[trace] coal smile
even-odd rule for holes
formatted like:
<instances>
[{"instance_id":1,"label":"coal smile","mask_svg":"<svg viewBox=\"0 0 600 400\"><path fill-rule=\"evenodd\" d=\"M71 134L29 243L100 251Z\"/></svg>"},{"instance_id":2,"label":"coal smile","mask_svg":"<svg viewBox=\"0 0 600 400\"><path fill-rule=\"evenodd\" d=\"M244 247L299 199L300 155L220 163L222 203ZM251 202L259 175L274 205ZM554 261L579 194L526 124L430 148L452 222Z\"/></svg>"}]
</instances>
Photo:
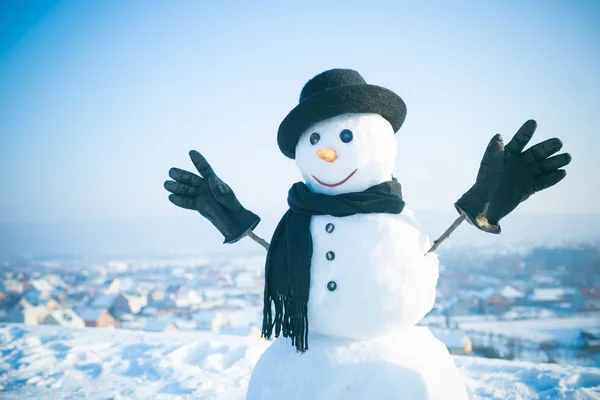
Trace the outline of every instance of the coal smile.
<instances>
[{"instance_id":1,"label":"coal smile","mask_svg":"<svg viewBox=\"0 0 600 400\"><path fill-rule=\"evenodd\" d=\"M318 183L324 186L329 187L335 187L343 184L349 180L357 171L357 169L356 169L351 173L350 173L346 178L339 182L332 184L325 183L320 180L313 175L311 175Z\"/></svg>"}]
</instances>

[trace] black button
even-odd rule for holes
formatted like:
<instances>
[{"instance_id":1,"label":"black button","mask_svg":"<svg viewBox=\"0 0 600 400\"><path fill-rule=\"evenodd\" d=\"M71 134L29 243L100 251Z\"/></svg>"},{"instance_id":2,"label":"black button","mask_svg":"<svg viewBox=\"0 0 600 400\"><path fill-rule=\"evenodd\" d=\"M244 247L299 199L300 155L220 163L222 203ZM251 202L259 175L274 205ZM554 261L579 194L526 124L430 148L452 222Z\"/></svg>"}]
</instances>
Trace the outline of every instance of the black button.
<instances>
[{"instance_id":1,"label":"black button","mask_svg":"<svg viewBox=\"0 0 600 400\"><path fill-rule=\"evenodd\" d=\"M334 228L335 228L333 224L332 223L328 223L325 228L326 232L329 233L333 232Z\"/></svg>"},{"instance_id":2,"label":"black button","mask_svg":"<svg viewBox=\"0 0 600 400\"><path fill-rule=\"evenodd\" d=\"M326 254L326 256L327 260L332 261L335 257L335 256L334 252L330 251L329 250Z\"/></svg>"},{"instance_id":3,"label":"black button","mask_svg":"<svg viewBox=\"0 0 600 400\"><path fill-rule=\"evenodd\" d=\"M327 285L327 289L332 292L336 290L337 286L336 282L334 281L329 281Z\"/></svg>"}]
</instances>

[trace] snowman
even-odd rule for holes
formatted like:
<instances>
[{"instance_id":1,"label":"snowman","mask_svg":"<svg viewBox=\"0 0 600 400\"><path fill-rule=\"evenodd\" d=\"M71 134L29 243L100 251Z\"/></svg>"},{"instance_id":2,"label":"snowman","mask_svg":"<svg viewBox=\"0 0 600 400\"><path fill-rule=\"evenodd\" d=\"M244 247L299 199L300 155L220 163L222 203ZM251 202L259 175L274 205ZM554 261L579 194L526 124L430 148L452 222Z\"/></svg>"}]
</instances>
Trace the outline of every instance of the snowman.
<instances>
[{"instance_id":1,"label":"snowman","mask_svg":"<svg viewBox=\"0 0 600 400\"><path fill-rule=\"evenodd\" d=\"M346 69L332 69L315 76L303 88L298 105L285 117L278 130L278 145L284 155L295 160L305 181L293 184L288 194L289 209L281 219L269 244L252 232L261 219L242 206L233 192L215 173L201 153L191 151L190 156L200 175L173 167L168 173L173 180L165 181L170 201L177 206L198 211L222 233L227 244L248 236L267 248L262 334L266 339L276 338L258 361L250 379L247 400L288 399L467 399L463 382L445 345L434 337L428 328L415 325L433 308L439 271L435 250L464 219L484 232L500 233L499 221L533 193L551 187L566 176L562 168L572 160L567 153L553 156L563 146L559 139L550 139L523 151L536 129L535 121L527 121L505 147L501 135L494 136L485 151L475 184L454 204L460 216L433 245L403 200L400 183L392 175L396 159L396 134L405 120L406 104L397 94L383 87L367 84L357 71Z\"/></svg>"}]
</instances>

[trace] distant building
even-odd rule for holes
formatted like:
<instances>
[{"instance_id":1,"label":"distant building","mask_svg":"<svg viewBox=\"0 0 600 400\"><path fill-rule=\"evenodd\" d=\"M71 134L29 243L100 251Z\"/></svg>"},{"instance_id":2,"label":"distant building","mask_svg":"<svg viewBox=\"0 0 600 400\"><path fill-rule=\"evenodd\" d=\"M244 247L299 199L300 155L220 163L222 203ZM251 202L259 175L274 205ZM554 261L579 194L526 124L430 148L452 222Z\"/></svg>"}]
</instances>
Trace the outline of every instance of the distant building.
<instances>
[{"instance_id":1,"label":"distant building","mask_svg":"<svg viewBox=\"0 0 600 400\"><path fill-rule=\"evenodd\" d=\"M30 287L34 288L40 292L52 292L54 288L54 287L51 283L44 279L33 279L29 281L28 288Z\"/></svg>"},{"instance_id":2,"label":"distant building","mask_svg":"<svg viewBox=\"0 0 600 400\"><path fill-rule=\"evenodd\" d=\"M69 285L67 285L61 277L60 275L56 274L52 274L47 277L47 282L55 289L59 288L60 289L69 289Z\"/></svg>"},{"instance_id":3,"label":"distant building","mask_svg":"<svg viewBox=\"0 0 600 400\"><path fill-rule=\"evenodd\" d=\"M508 285L503 288L500 292L500 294L504 297L508 299L513 303L518 302L524 298L525 298L525 294L521 291L513 287Z\"/></svg>"},{"instance_id":4,"label":"distant building","mask_svg":"<svg viewBox=\"0 0 600 400\"><path fill-rule=\"evenodd\" d=\"M106 309L114 316L118 317L125 314L137 314L147 303L147 297L138 295L123 293L111 293L96 297L91 301L90 306L91 308Z\"/></svg>"},{"instance_id":5,"label":"distant building","mask_svg":"<svg viewBox=\"0 0 600 400\"><path fill-rule=\"evenodd\" d=\"M118 293L112 293L108 294L102 295L93 298L89 304L91 308L110 309L114 304L116 300L119 295Z\"/></svg>"},{"instance_id":6,"label":"distant building","mask_svg":"<svg viewBox=\"0 0 600 400\"><path fill-rule=\"evenodd\" d=\"M120 324L120 328L122 329L135 330L142 330L146 326L147 320L144 318L136 318L136 319L129 321L121 321Z\"/></svg>"},{"instance_id":7,"label":"distant building","mask_svg":"<svg viewBox=\"0 0 600 400\"><path fill-rule=\"evenodd\" d=\"M219 317L217 319L217 312L214 310L202 310L193 315L193 318L196 324L197 329L206 331L219 332L220 328L226 321L225 317L221 314L218 314Z\"/></svg>"},{"instance_id":8,"label":"distant building","mask_svg":"<svg viewBox=\"0 0 600 400\"><path fill-rule=\"evenodd\" d=\"M483 308L485 311L485 313L498 314L504 313L510 309L511 305L510 300L504 297L501 293L496 293L491 296L483 300Z\"/></svg>"},{"instance_id":9,"label":"distant building","mask_svg":"<svg viewBox=\"0 0 600 400\"><path fill-rule=\"evenodd\" d=\"M88 291L84 288L78 288L69 291L66 300L71 303L75 303L84 304L89 300L88 293Z\"/></svg>"},{"instance_id":10,"label":"distant building","mask_svg":"<svg viewBox=\"0 0 600 400\"><path fill-rule=\"evenodd\" d=\"M171 316L163 316L165 317L153 318L149 319L143 329L150 332L172 332L180 330Z\"/></svg>"},{"instance_id":11,"label":"distant building","mask_svg":"<svg viewBox=\"0 0 600 400\"><path fill-rule=\"evenodd\" d=\"M7 294L9 294L20 295L24 290L24 286L22 282L17 279L7 279L2 282Z\"/></svg>"},{"instance_id":12,"label":"distant building","mask_svg":"<svg viewBox=\"0 0 600 400\"><path fill-rule=\"evenodd\" d=\"M105 288L104 293L107 294L116 294L119 292L120 288L120 281L117 277L113 279L109 280L105 283Z\"/></svg>"},{"instance_id":13,"label":"distant building","mask_svg":"<svg viewBox=\"0 0 600 400\"><path fill-rule=\"evenodd\" d=\"M537 319L542 319L553 318L557 317L557 312L547 308L543 307L538 307L534 306L530 307L526 306L517 306L511 308L511 310L507 312L502 315L502 319L507 320Z\"/></svg>"},{"instance_id":14,"label":"distant building","mask_svg":"<svg viewBox=\"0 0 600 400\"><path fill-rule=\"evenodd\" d=\"M10 295L9 291L8 291L3 282L0 281L0 304L1 304L6 300L7 300Z\"/></svg>"},{"instance_id":15,"label":"distant building","mask_svg":"<svg viewBox=\"0 0 600 400\"><path fill-rule=\"evenodd\" d=\"M158 313L159 312L158 308L151 306L147 306L143 308L140 313L145 316L147 316L151 317Z\"/></svg>"},{"instance_id":16,"label":"distant building","mask_svg":"<svg viewBox=\"0 0 600 400\"><path fill-rule=\"evenodd\" d=\"M552 309L562 314L567 314L581 310L584 306L583 298L579 290L575 288L563 287L554 287L552 288L537 288L529 295L524 303L531 306L543 307Z\"/></svg>"},{"instance_id":17,"label":"distant building","mask_svg":"<svg viewBox=\"0 0 600 400\"><path fill-rule=\"evenodd\" d=\"M167 285L166 292L168 294L176 294L177 292L182 286L181 284L172 284L168 286Z\"/></svg>"},{"instance_id":18,"label":"distant building","mask_svg":"<svg viewBox=\"0 0 600 400\"><path fill-rule=\"evenodd\" d=\"M488 289L481 292L479 296L480 302L480 309L482 313L487 314L501 314L507 312L511 307L511 300L503 295L501 292L493 289Z\"/></svg>"},{"instance_id":19,"label":"distant building","mask_svg":"<svg viewBox=\"0 0 600 400\"><path fill-rule=\"evenodd\" d=\"M466 333L460 330L452 329L448 329L430 328L435 337L445 344L451 354L462 355L473 355L473 346L472 341Z\"/></svg>"},{"instance_id":20,"label":"distant building","mask_svg":"<svg viewBox=\"0 0 600 400\"><path fill-rule=\"evenodd\" d=\"M529 302L536 304L544 305L548 305L555 304L570 300L576 295L577 291L572 288L566 288L556 287L554 288L538 288L534 289L533 293L528 297Z\"/></svg>"},{"instance_id":21,"label":"distant building","mask_svg":"<svg viewBox=\"0 0 600 400\"><path fill-rule=\"evenodd\" d=\"M147 297L142 295L131 294L123 293L119 293L114 299L110 310L112 314L117 316L125 314L135 314L139 313L141 309L147 305Z\"/></svg>"},{"instance_id":22,"label":"distant building","mask_svg":"<svg viewBox=\"0 0 600 400\"><path fill-rule=\"evenodd\" d=\"M188 307L192 305L196 305L203 302L203 296L193 289L183 286L176 291L175 296L175 303L177 307Z\"/></svg>"},{"instance_id":23,"label":"distant building","mask_svg":"<svg viewBox=\"0 0 600 400\"><path fill-rule=\"evenodd\" d=\"M179 330L185 330L192 331L197 330L197 323L195 320L187 319L183 319L179 318L174 320L175 324Z\"/></svg>"},{"instance_id":24,"label":"distant building","mask_svg":"<svg viewBox=\"0 0 600 400\"><path fill-rule=\"evenodd\" d=\"M583 296L584 308L587 311L593 311L600 310L600 288L581 288L580 291L582 298Z\"/></svg>"},{"instance_id":25,"label":"distant building","mask_svg":"<svg viewBox=\"0 0 600 400\"><path fill-rule=\"evenodd\" d=\"M262 316L262 308L258 307L249 307L241 310L231 310L219 312L216 314L213 320L213 331L223 334L228 334L242 336L257 336L257 333L261 333L257 323Z\"/></svg>"},{"instance_id":26,"label":"distant building","mask_svg":"<svg viewBox=\"0 0 600 400\"><path fill-rule=\"evenodd\" d=\"M55 289L53 285L44 279L33 279L28 282L25 289L21 295L29 302L33 304L36 304L42 301L50 299Z\"/></svg>"},{"instance_id":27,"label":"distant building","mask_svg":"<svg viewBox=\"0 0 600 400\"><path fill-rule=\"evenodd\" d=\"M49 298L49 299L39 302L36 305L44 306L49 314L50 313L51 313L60 309L61 309L61 307L60 303L56 300L52 298Z\"/></svg>"},{"instance_id":28,"label":"distant building","mask_svg":"<svg viewBox=\"0 0 600 400\"><path fill-rule=\"evenodd\" d=\"M22 294L22 298L26 299L30 304L36 304L51 297L51 291L42 291L32 285L30 285L24 290Z\"/></svg>"},{"instance_id":29,"label":"distant building","mask_svg":"<svg viewBox=\"0 0 600 400\"><path fill-rule=\"evenodd\" d=\"M49 311L45 305L39 305L35 306L31 304L25 299L22 299L8 311L6 321L13 323L21 323L35 325L42 323L45 318L49 315Z\"/></svg>"},{"instance_id":30,"label":"distant building","mask_svg":"<svg viewBox=\"0 0 600 400\"><path fill-rule=\"evenodd\" d=\"M178 309L175 301L175 294L168 294L165 292L158 290L150 293L148 297L148 305L156 308L160 310L165 310Z\"/></svg>"},{"instance_id":31,"label":"distant building","mask_svg":"<svg viewBox=\"0 0 600 400\"><path fill-rule=\"evenodd\" d=\"M65 301L68 297L68 292L66 289L62 288L57 288L53 291L52 296L52 297L60 300L61 301Z\"/></svg>"},{"instance_id":32,"label":"distant building","mask_svg":"<svg viewBox=\"0 0 600 400\"><path fill-rule=\"evenodd\" d=\"M155 289L151 291L149 295L149 302L154 302L163 300L165 297L165 293L163 290L159 289Z\"/></svg>"},{"instance_id":33,"label":"distant building","mask_svg":"<svg viewBox=\"0 0 600 400\"><path fill-rule=\"evenodd\" d=\"M114 318L109 312L107 308L97 308L87 307L79 310L78 311L79 316L84 320L86 327L111 328L117 328L120 326L119 321Z\"/></svg>"},{"instance_id":34,"label":"distant building","mask_svg":"<svg viewBox=\"0 0 600 400\"><path fill-rule=\"evenodd\" d=\"M480 301L478 296L468 295L463 296L459 296L453 297L441 304L440 309L441 313L450 317L468 315L472 314L473 311L477 311L480 305Z\"/></svg>"},{"instance_id":35,"label":"distant building","mask_svg":"<svg viewBox=\"0 0 600 400\"><path fill-rule=\"evenodd\" d=\"M582 347L596 352L600 351L600 328L591 328L587 329L581 330Z\"/></svg>"},{"instance_id":36,"label":"distant building","mask_svg":"<svg viewBox=\"0 0 600 400\"><path fill-rule=\"evenodd\" d=\"M242 288L246 289L259 288L263 284L262 280L258 279L256 272L244 271L236 275L234 282L237 288Z\"/></svg>"},{"instance_id":37,"label":"distant building","mask_svg":"<svg viewBox=\"0 0 600 400\"><path fill-rule=\"evenodd\" d=\"M43 324L50 325L55 325L64 326L68 327L81 328L85 327L85 321L71 309L56 310L44 319Z\"/></svg>"}]
</instances>

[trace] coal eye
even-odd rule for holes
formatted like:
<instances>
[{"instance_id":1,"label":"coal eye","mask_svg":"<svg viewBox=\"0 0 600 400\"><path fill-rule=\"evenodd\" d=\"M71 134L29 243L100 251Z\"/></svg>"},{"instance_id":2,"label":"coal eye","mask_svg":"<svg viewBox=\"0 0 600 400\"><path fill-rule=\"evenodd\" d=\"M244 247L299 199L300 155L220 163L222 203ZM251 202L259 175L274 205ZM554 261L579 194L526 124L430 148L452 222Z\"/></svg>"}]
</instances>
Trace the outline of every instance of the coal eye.
<instances>
[{"instance_id":1,"label":"coal eye","mask_svg":"<svg viewBox=\"0 0 600 400\"><path fill-rule=\"evenodd\" d=\"M312 133L310 137L310 142L313 146L314 145L320 140L320 136L319 134L315 132L316 133Z\"/></svg>"},{"instance_id":2,"label":"coal eye","mask_svg":"<svg viewBox=\"0 0 600 400\"><path fill-rule=\"evenodd\" d=\"M353 138L353 134L351 130L345 129L340 132L340 137L341 141L345 143L349 143Z\"/></svg>"}]
</instances>

